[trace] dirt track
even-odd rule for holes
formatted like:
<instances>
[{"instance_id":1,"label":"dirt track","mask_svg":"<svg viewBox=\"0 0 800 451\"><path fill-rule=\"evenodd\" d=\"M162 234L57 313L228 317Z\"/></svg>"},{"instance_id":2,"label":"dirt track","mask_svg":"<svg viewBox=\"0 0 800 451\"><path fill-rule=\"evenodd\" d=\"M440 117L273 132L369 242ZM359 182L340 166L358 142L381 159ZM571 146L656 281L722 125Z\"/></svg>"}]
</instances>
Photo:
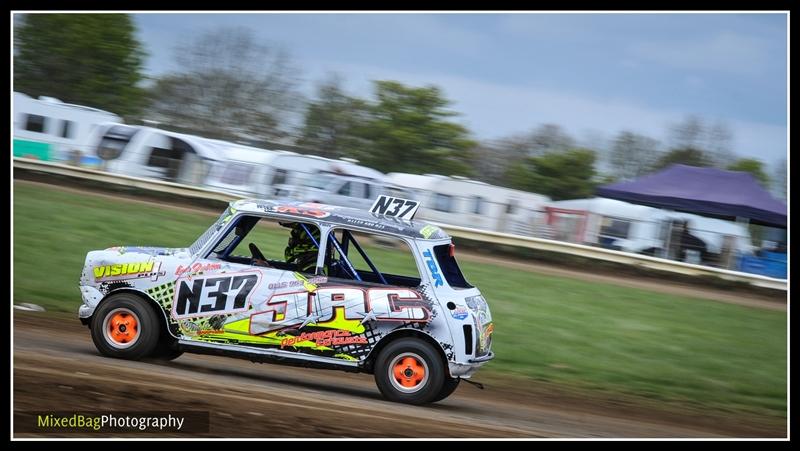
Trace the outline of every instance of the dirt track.
<instances>
[{"instance_id":1,"label":"dirt track","mask_svg":"<svg viewBox=\"0 0 800 451\"><path fill-rule=\"evenodd\" d=\"M201 435L223 437L646 437L785 437L785 426L755 424L747 419L720 419L693 412L679 414L654 411L647 408L558 395L545 387L513 387L495 379L482 391L463 383L449 399L434 405L422 407L395 404L383 401L370 375L254 364L243 360L187 354L170 363L132 362L101 357L94 348L87 329L81 326L74 315L34 313L14 311L14 409L43 411L74 410L113 411L202 410L211 412L210 433ZM15 437L58 436L52 433L43 434L15 433Z\"/></svg>"}]
</instances>

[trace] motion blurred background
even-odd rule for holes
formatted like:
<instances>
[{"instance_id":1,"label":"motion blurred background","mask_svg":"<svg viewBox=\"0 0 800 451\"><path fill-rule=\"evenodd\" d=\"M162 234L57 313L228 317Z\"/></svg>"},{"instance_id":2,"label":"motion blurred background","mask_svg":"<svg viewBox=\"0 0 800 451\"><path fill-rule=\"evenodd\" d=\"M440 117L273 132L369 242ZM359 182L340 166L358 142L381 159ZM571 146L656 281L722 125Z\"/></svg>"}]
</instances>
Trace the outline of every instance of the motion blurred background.
<instances>
[{"instance_id":1,"label":"motion blurred background","mask_svg":"<svg viewBox=\"0 0 800 451\"><path fill-rule=\"evenodd\" d=\"M787 14L156 14L13 14L13 153L16 163L34 161L196 187L233 196L284 197L364 208L381 192L423 201L418 217L447 226L577 244L757 276L774 288L669 272L650 272L581 255L464 239L463 262L471 282L484 290L497 316L496 360L486 371L503 381L553 384L583 393L628 396L635 401L724 418L750 419L779 436L786 419L787 142ZM121 244L186 245L209 224L210 213L182 199L144 207L136 199L152 201L152 193L109 185L80 183L27 168L14 170L14 303L73 313L80 301L75 277L86 251Z\"/></svg>"}]
</instances>

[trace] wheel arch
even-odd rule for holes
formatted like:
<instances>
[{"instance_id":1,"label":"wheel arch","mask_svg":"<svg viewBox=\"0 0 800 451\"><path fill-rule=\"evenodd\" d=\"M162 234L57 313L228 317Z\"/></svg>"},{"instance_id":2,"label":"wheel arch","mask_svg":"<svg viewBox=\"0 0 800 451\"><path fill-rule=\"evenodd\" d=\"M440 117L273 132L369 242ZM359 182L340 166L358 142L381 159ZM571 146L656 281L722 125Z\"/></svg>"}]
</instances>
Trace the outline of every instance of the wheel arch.
<instances>
[{"instance_id":1,"label":"wheel arch","mask_svg":"<svg viewBox=\"0 0 800 451\"><path fill-rule=\"evenodd\" d=\"M439 342L435 340L432 336L424 332L415 329L406 328L393 331L382 337L370 351L364 360L364 370L369 374L374 374L374 363L381 350L393 341L403 338L415 338L420 339L432 345L437 352L449 376L449 369L448 360L445 351Z\"/></svg>"},{"instance_id":2,"label":"wheel arch","mask_svg":"<svg viewBox=\"0 0 800 451\"><path fill-rule=\"evenodd\" d=\"M179 338L172 333L166 313L160 304L157 303L153 298L143 291L131 288L119 288L106 293L105 295L96 305L92 314L86 321L91 325L91 320L98 308L111 297L118 294L132 294L146 301L155 312L157 312L157 316L161 319L161 323L163 327L162 331L166 330L169 335L177 339Z\"/></svg>"}]
</instances>

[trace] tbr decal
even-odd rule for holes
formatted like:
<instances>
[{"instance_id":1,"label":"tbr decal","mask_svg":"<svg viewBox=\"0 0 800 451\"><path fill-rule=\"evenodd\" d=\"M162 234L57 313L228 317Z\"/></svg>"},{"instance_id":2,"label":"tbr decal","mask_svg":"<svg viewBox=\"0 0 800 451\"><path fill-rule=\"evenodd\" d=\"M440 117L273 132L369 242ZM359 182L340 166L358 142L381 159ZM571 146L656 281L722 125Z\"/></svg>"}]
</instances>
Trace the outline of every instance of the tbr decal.
<instances>
[{"instance_id":1,"label":"tbr decal","mask_svg":"<svg viewBox=\"0 0 800 451\"><path fill-rule=\"evenodd\" d=\"M247 310L249 306L250 296L260 281L261 273L257 271L246 271L242 272L225 274L211 277L195 277L190 280L179 278L176 282L175 296L172 313L173 318L182 318L211 315L221 313L227 314Z\"/></svg>"},{"instance_id":2,"label":"tbr decal","mask_svg":"<svg viewBox=\"0 0 800 451\"><path fill-rule=\"evenodd\" d=\"M156 281L159 276L165 275L165 271L159 271L161 262L151 261L145 262L138 262L115 264L93 267L94 280L98 282L109 280L129 279L140 278L151 278L152 281Z\"/></svg>"},{"instance_id":3,"label":"tbr decal","mask_svg":"<svg viewBox=\"0 0 800 451\"><path fill-rule=\"evenodd\" d=\"M430 249L426 249L423 253L424 258L425 256L425 261L428 268L434 281L434 286L438 287L443 285L443 280L433 256Z\"/></svg>"}]
</instances>

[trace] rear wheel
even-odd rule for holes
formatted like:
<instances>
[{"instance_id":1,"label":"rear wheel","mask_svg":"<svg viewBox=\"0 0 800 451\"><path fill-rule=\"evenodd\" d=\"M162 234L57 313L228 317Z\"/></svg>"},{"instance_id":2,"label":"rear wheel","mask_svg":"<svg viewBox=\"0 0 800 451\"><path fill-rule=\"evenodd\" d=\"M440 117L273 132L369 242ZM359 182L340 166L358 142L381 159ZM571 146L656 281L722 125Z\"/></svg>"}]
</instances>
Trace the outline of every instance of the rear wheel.
<instances>
[{"instance_id":1,"label":"rear wheel","mask_svg":"<svg viewBox=\"0 0 800 451\"><path fill-rule=\"evenodd\" d=\"M414 404L423 404L435 401L437 397L442 391L446 376L443 362L436 349L431 345L423 340L412 338L402 338L388 344L380 353L377 358L374 371L376 383L383 396L392 401Z\"/></svg>"},{"instance_id":2,"label":"rear wheel","mask_svg":"<svg viewBox=\"0 0 800 451\"><path fill-rule=\"evenodd\" d=\"M173 360L179 357L183 354L182 350L178 349L177 340L172 337L165 328L162 332L162 336L153 352L149 357L154 360L167 361Z\"/></svg>"},{"instance_id":3,"label":"rear wheel","mask_svg":"<svg viewBox=\"0 0 800 451\"><path fill-rule=\"evenodd\" d=\"M161 332L160 323L153 310L146 301L135 295L128 293L121 293L112 296L103 302L93 314L91 326L91 335L94 343L101 354L111 357L137 360L151 355L157 346Z\"/></svg>"},{"instance_id":4,"label":"rear wheel","mask_svg":"<svg viewBox=\"0 0 800 451\"><path fill-rule=\"evenodd\" d=\"M446 376L442 388L436 396L431 402L437 402L442 400L446 398L452 394L457 388L460 382L461 378L452 378Z\"/></svg>"}]
</instances>

